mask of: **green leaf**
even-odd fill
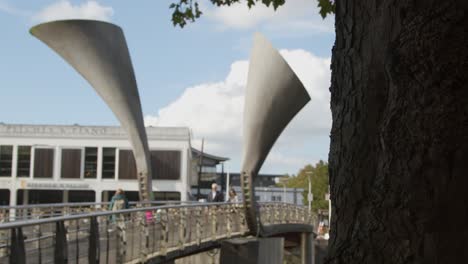
[[[332,2],[332,0],[318,0],[318,2],[319,12],[322,17],[323,18],[327,18],[325,17],[329,14],[333,14],[335,11],[335,1]]]

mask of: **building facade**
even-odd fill
[[[225,175],[224,168],[224,163],[228,161],[229,158],[217,156],[211,154],[205,153],[207,152],[202,153],[198,150],[193,148],[192,150],[191,183],[193,198],[194,200],[205,199],[211,190],[211,184],[216,182],[219,186],[220,191],[224,191],[225,185],[221,180],[223,175]]]
[[[108,201],[117,188],[124,189],[129,200],[138,200],[138,186],[136,178],[136,167],[128,137],[123,129],[119,127],[103,126],[85,126],[75,125],[71,126],[51,125],[13,125],[0,123],[0,205],[10,205],[40,203],[83,202],[95,202]],[[151,157],[151,163],[153,174],[153,189],[156,200],[187,200],[190,190],[190,184],[189,180],[191,157],[190,134],[188,128],[181,128],[147,127],[147,133]]]
[[[256,178],[255,177],[254,186],[257,187],[275,187],[281,178],[287,177],[287,175],[285,174],[258,174]],[[236,186],[240,186],[240,173],[230,173],[229,176],[230,185]],[[218,176],[222,179],[228,176],[225,175],[220,175]],[[227,179],[223,179],[223,183],[227,182]]]

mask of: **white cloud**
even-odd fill
[[[26,17],[30,15],[30,12],[26,10],[19,9],[13,6],[6,1],[2,0],[0,0],[0,11],[11,15],[20,16]]]
[[[248,61],[241,60],[232,63],[230,71],[225,80],[214,83],[206,83],[187,88],[181,96],[169,105],[159,110],[157,115],[146,115],[145,120],[146,125],[161,126],[187,126],[191,128],[195,137],[191,145],[199,149],[201,144],[200,138],[205,138],[205,150],[210,153],[231,158],[233,171],[239,170],[239,163],[241,152],[241,142],[244,95],[248,69]],[[291,152],[292,148],[302,148],[311,143],[311,136],[326,138],[331,127],[331,115],[329,103],[330,58],[319,58],[306,50],[280,50],[282,54],[302,81],[311,97],[311,101],[295,118],[289,125],[273,148],[272,153],[267,160],[262,171],[274,168],[273,173],[296,173],[299,168],[307,163],[314,162],[320,158],[325,159],[328,157],[312,157],[310,152],[304,151],[308,155]],[[326,141],[322,146],[328,148]]]
[[[328,18],[324,20],[320,17],[316,1],[306,0],[295,0],[293,1],[286,1],[284,5],[280,7],[275,11],[271,6],[267,7],[259,2],[250,9],[245,2],[237,3],[230,6],[213,7],[206,3],[203,6],[207,17],[217,23],[218,28],[223,29],[248,29],[253,28],[260,29],[264,29],[277,32],[280,31],[306,31],[320,33],[334,33],[333,18]]]
[[[44,8],[34,15],[33,15],[32,19],[36,22],[44,22],[56,20],[67,19],[90,19],[95,20],[110,21],[114,11],[112,7],[100,5],[98,2],[91,0],[80,4],[74,5],[68,0],[61,0]]]

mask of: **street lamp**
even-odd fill
[[[285,182],[282,182],[283,188],[283,203],[286,203],[286,186]]]
[[[308,197],[307,195],[308,203],[308,207],[310,213],[311,210],[311,203],[313,199],[313,195],[311,191],[311,181],[312,171],[307,171],[306,173],[308,176]]]

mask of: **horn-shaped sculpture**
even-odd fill
[[[145,201],[152,199],[152,183],[148,144],[137,86],[131,61],[123,32],[118,26],[105,22],[86,20],[65,20],[41,24],[31,28],[30,33],[45,43],[56,52],[86,79],[112,110],[129,136],[135,158],[139,185],[140,200]]]
[[[310,98],[302,83],[279,53],[262,35],[257,33],[254,39],[254,46],[251,54],[245,98],[243,129],[243,158],[241,176],[241,182],[244,199],[243,200],[248,225],[251,233],[261,235],[264,231],[259,221],[253,184],[256,177],[271,148],[283,130],[293,118],[307,103]]]

